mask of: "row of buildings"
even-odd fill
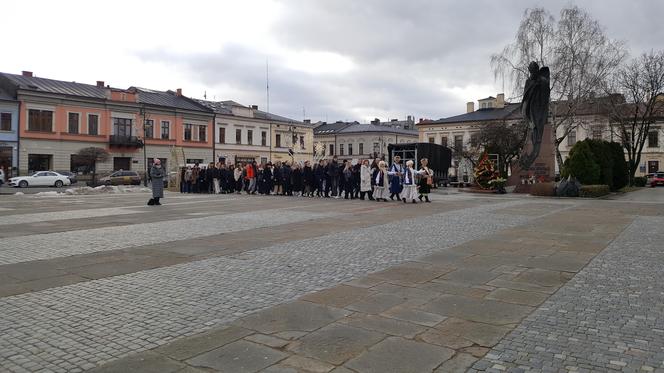
[[[491,97],[468,103],[464,114],[436,120],[415,120],[410,116],[403,120],[359,122],[312,123],[308,120],[300,121],[259,110],[257,105],[246,106],[233,101],[212,101],[195,99],[185,96],[181,89],[160,91],[137,87],[114,88],[98,80],[95,85],[40,78],[25,70],[22,74],[0,73],[0,166],[7,177],[27,174],[41,170],[88,171],[77,155],[79,150],[88,147],[100,147],[109,150],[110,160],[97,164],[97,171],[102,173],[122,169],[142,172],[158,157],[169,169],[186,164],[222,161],[227,163],[317,160],[336,156],[350,160],[385,156],[389,144],[420,142],[436,143],[458,150],[468,147],[472,137],[479,129],[496,121],[521,121],[519,103],[506,102],[503,94]],[[559,146],[564,159],[576,141],[591,138],[613,140],[608,118],[599,105],[591,102],[576,114],[583,123]],[[649,134],[640,167],[641,173],[658,171],[664,160],[664,150],[659,138],[664,126],[657,123]],[[459,157],[454,162],[452,171],[460,177],[472,175],[472,164]]]

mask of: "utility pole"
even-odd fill
[[[144,172],[144,186],[147,187],[148,185],[148,175],[147,154],[146,150],[147,134],[147,130],[146,126],[147,122],[147,115],[145,105],[141,105],[140,113],[143,119],[143,138]],[[154,127],[153,130],[154,132]]]

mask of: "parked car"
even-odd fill
[[[59,188],[66,185],[70,185],[71,183],[70,179],[66,176],[54,171],[39,171],[30,176],[14,177],[9,180],[9,186],[24,188],[34,186],[54,186]]]
[[[664,185],[664,172],[660,172],[653,174],[653,176],[649,178],[648,179],[648,183],[651,187],[655,187],[659,185]]]
[[[141,178],[139,174],[135,171],[123,171],[116,171],[105,177],[99,178],[99,183],[105,185],[141,185]]]
[[[72,185],[77,183],[77,174],[73,172],[69,171],[64,171],[55,171],[58,173],[62,175],[67,176],[70,180]]]

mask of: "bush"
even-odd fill
[[[585,198],[594,198],[604,196],[610,194],[610,189],[608,185],[585,185],[581,187],[579,196]]]
[[[618,190],[628,185],[629,181],[629,170],[628,163],[625,159],[625,155],[623,147],[619,143],[613,142],[608,143],[610,147],[610,151],[613,161],[613,190]]]
[[[534,196],[555,196],[555,184],[552,182],[547,182],[545,183],[537,183],[532,185],[531,188],[530,194]]]
[[[645,177],[635,177],[634,180],[634,186],[639,187],[645,187],[647,182],[647,178]]]
[[[563,166],[562,177],[565,178],[569,176],[575,177],[583,184],[598,184],[600,180],[600,167],[594,160],[595,157],[591,149],[589,142],[585,141],[581,141],[576,143],[570,152],[569,158],[565,162]]]

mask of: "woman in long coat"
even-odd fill
[[[152,183],[152,198],[148,201],[148,205],[161,205],[160,198],[163,198],[164,184],[163,180],[166,175],[166,171],[162,165],[159,159],[155,158],[153,165],[150,170],[150,175]]]
[[[387,198],[389,197],[389,184],[386,164],[383,160],[378,163],[378,169],[374,170],[372,177],[374,188],[374,197],[376,201],[381,201],[387,202]]]
[[[372,179],[371,181],[372,175],[371,170],[369,166],[369,160],[365,159],[362,163],[360,170],[360,199],[363,200],[365,199],[365,194],[369,194],[368,195],[369,200],[373,200],[372,185]]]
[[[420,177],[419,188],[419,195],[420,202],[424,196],[425,202],[431,202],[428,196],[430,192],[431,188],[433,184],[433,177],[434,173],[428,166],[428,158],[424,158],[420,160],[421,168],[419,172]]]

